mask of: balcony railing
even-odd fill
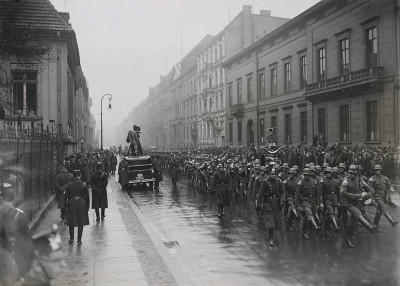
[[[230,112],[233,117],[239,118],[243,117],[244,109],[244,105],[242,104],[236,104],[230,107]]]
[[[384,73],[384,66],[376,66],[374,67],[369,67],[343,74],[343,75],[330,78],[317,82],[306,84],[305,92],[306,96],[312,94],[325,91],[325,90],[339,88],[343,88],[344,85],[352,85],[363,84],[369,80],[374,80],[378,79],[382,77]]]

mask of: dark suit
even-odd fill
[[[96,172],[92,174],[90,184],[92,188],[92,209],[95,209],[97,220],[99,219],[99,208],[101,208],[102,216],[103,219],[105,215],[105,208],[108,208],[108,201],[106,188],[108,184],[107,173],[99,171],[96,171]]]

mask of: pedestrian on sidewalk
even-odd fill
[[[90,202],[89,193],[86,184],[81,181],[81,170],[77,169],[78,170],[74,170],[73,175],[74,176],[73,181],[68,184],[66,188],[66,194],[67,204],[68,208],[67,221],[69,228],[70,238],[69,243],[72,244],[74,243],[74,228],[78,226],[78,235],[77,244],[80,245],[82,244],[82,240],[83,226],[89,225],[89,219],[88,214]]]
[[[90,184],[92,188],[92,209],[94,209],[96,214],[96,221],[100,221],[99,207],[101,210],[101,220],[104,220],[105,216],[105,208],[108,208],[108,202],[107,193],[106,189],[108,184],[108,174],[105,172],[103,172],[103,167],[101,162],[98,162],[96,169],[96,172],[92,174]]]
[[[72,181],[73,175],[68,172],[67,167],[67,166],[63,164],[60,169],[60,172],[56,177],[55,183],[56,187],[56,196],[58,204],[58,207],[61,211],[60,217],[62,221],[66,221],[66,202],[65,193],[66,189],[65,188],[68,183]]]

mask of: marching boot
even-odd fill
[[[346,234],[346,240],[345,242],[348,247],[353,248],[355,247],[353,243],[351,241],[352,235],[353,237],[353,232],[355,227],[350,224],[347,229]]]
[[[270,246],[274,246],[274,228],[269,228],[269,244]]]
[[[314,227],[316,231],[318,231],[322,228],[315,222],[314,218],[311,218],[310,221]]]
[[[328,227],[329,229],[329,225],[330,219],[328,218],[326,218],[325,223],[325,232],[326,236],[331,237],[332,237],[332,235],[329,230]]]
[[[378,233],[382,233],[382,231],[379,227],[379,225],[381,214],[378,212],[377,212],[374,219],[374,225],[376,226],[376,230]]]
[[[336,233],[340,232],[341,229],[338,225],[334,217],[333,216],[332,220]]]
[[[289,216],[287,222],[287,230],[292,231],[290,232],[295,232],[295,230],[292,225],[294,217],[294,215],[292,211],[290,211]]]
[[[303,219],[302,233],[303,231],[302,237],[307,240],[311,239],[310,238],[310,237],[307,233],[308,227],[308,223],[309,223],[307,219],[305,219],[304,221]]]
[[[369,230],[372,235],[376,230],[377,228],[375,225],[373,226],[367,221],[366,220],[363,216],[360,216],[358,219],[361,224],[368,230]]]
[[[398,221],[394,221],[394,220],[391,215],[387,212],[384,214],[385,216],[392,226],[392,227],[396,226],[399,222]]]

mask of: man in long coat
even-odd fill
[[[66,207],[65,188],[68,183],[72,181],[73,177],[74,176],[70,173],[69,173],[65,165],[61,166],[61,171],[56,177],[55,183],[56,187],[56,196],[58,204],[58,207],[61,211],[61,217],[60,215],[61,220],[66,221]]]
[[[96,214],[96,221],[100,221],[99,207],[101,210],[101,220],[104,220],[105,216],[105,208],[108,208],[108,204],[107,193],[106,188],[108,184],[108,177],[107,173],[103,171],[102,163],[100,161],[97,165],[97,169],[95,173],[92,174],[90,184],[92,188],[92,209],[94,209]]]
[[[126,142],[130,144],[129,149],[130,150],[132,155],[142,155],[143,153],[140,141],[139,139],[140,135],[140,127],[139,127],[135,125],[133,126],[133,130],[129,130],[127,137]]]

